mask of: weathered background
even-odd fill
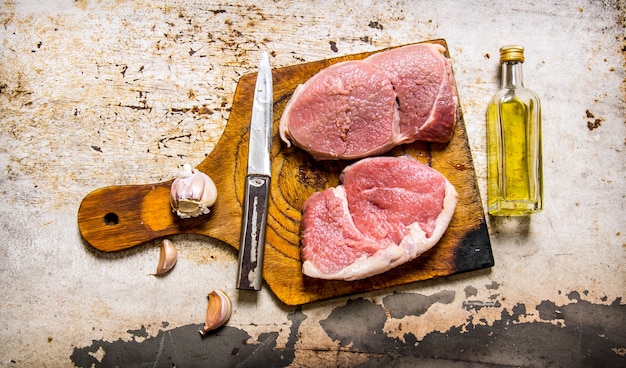
[[[0,366],[135,366],[140,367],[239,366],[308,367],[441,366],[626,367],[626,225],[626,123],[624,96],[625,4],[623,0],[529,1],[231,1],[33,1],[5,0],[0,6],[0,192],[3,196],[0,212]],[[266,288],[255,297],[235,291],[236,254],[230,247],[199,236],[173,236],[180,253],[179,265],[165,278],[151,277],[158,258],[158,241],[109,255],[96,251],[81,240],[75,221],[80,200],[92,190],[109,185],[154,183],[174,177],[183,163],[198,163],[213,149],[227,122],[232,97],[240,75],[255,70],[260,50],[270,50],[276,67],[441,37],[448,42],[483,200],[486,176],[484,113],[489,98],[498,88],[498,48],[514,42],[526,46],[525,81],[543,100],[546,210],[523,223],[488,220],[496,266],[491,269],[297,307],[283,306]],[[234,313],[226,327],[204,340],[196,333],[204,318],[207,292],[219,287],[233,297]]]

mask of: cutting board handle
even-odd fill
[[[219,197],[209,214],[187,219],[182,219],[172,212],[169,202],[169,193],[172,180],[165,182],[142,185],[111,186],[98,189],[88,194],[83,200],[78,211],[78,220],[79,230],[83,238],[96,249],[107,252],[125,249],[165,236],[177,234],[198,234],[210,236],[233,245],[238,236],[238,224],[234,224],[236,231],[228,230],[237,220],[226,223],[213,215],[223,207],[228,205],[224,201],[228,196]]]
[[[90,193],[83,199],[78,212],[78,219],[79,229],[84,239],[94,247],[103,251],[112,251],[124,249],[176,232],[177,224],[176,220],[170,209],[169,202],[164,202],[168,197],[170,182],[150,185],[112,186],[98,189]]]

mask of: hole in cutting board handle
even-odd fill
[[[104,215],[103,219],[106,225],[111,226],[117,225],[119,222],[119,218],[117,214],[113,213],[108,213]]]

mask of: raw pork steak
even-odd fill
[[[280,121],[280,137],[290,146],[292,142],[309,153],[316,159],[356,159],[383,153],[397,145],[418,140],[437,142],[446,142],[450,140],[457,120],[458,100],[450,63],[443,53],[445,49],[442,45],[425,43],[407,46],[375,54],[362,61],[351,61],[335,64],[319,72],[302,85],[298,86],[286,106]]]
[[[340,177],[343,184],[314,194],[304,202],[301,229],[303,272],[307,276],[325,279],[356,280],[379,274],[414,259],[434,246],[446,231],[455,209],[458,196],[456,190],[442,174],[408,156],[396,157],[377,157],[363,159],[345,168]]]
[[[355,158],[381,153],[391,146],[395,145],[394,138],[399,132],[399,114],[395,103],[396,95],[390,79],[386,74],[369,63],[362,61],[347,61],[330,66],[314,76],[303,85],[297,86],[281,118],[281,136],[285,142],[289,142],[288,136],[296,144],[318,159]]]

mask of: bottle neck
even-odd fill
[[[510,86],[523,86],[523,82],[522,63],[518,61],[509,61],[502,63],[502,88]]]

